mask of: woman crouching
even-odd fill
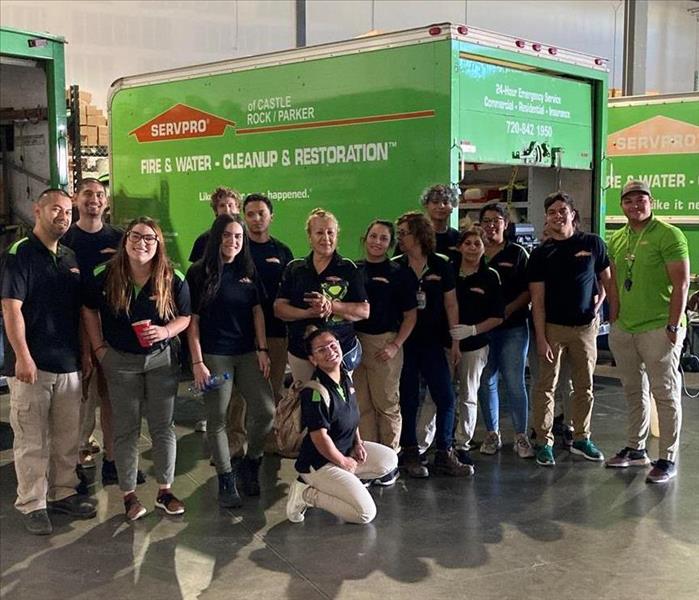
[[[342,366],[342,352],[337,338],[328,330],[316,329],[305,338],[306,352],[315,369],[312,379],[300,393],[302,424],[307,430],[295,467],[300,476],[292,483],[287,504],[287,518],[294,523],[302,522],[307,507],[321,508],[349,522],[363,524],[371,522],[376,514],[376,505],[362,481],[379,479],[397,468],[397,455],[392,449],[377,443],[362,441],[358,430],[359,412],[352,380]]]

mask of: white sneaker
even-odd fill
[[[499,432],[488,432],[486,436],[479,449],[481,454],[492,455],[496,454],[502,446],[501,437]]]
[[[288,520],[294,523],[299,523],[304,521],[306,508],[310,506],[303,498],[303,493],[309,486],[296,478],[290,486],[286,509],[286,513]]]
[[[207,430],[207,419],[203,419],[196,422],[194,428],[195,432],[204,432],[204,434]]]
[[[513,450],[519,457],[524,459],[528,458],[532,458],[535,456],[535,452],[525,432],[524,433],[516,434],[514,442]]]

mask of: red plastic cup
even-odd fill
[[[136,335],[138,340],[141,347],[147,348],[153,345],[151,342],[143,337],[145,330],[150,327],[151,323],[151,319],[147,319],[132,323],[132,327]]]

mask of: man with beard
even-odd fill
[[[48,189],[40,195],[34,206],[35,226],[29,235],[13,244],[8,250],[0,288],[7,341],[5,368],[9,377],[10,395],[10,418],[15,437],[13,448],[18,485],[15,506],[23,514],[26,531],[36,535],[51,534],[52,526],[47,511],[63,513],[76,518],[93,518],[96,513],[95,507],[76,491],[75,459],[78,454],[81,387],[79,321],[81,300],[80,273],[73,251],[60,244],[59,240],[69,228],[72,216],[71,197],[61,189]]]

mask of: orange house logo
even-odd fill
[[[183,104],[177,104],[129,133],[129,135],[135,135],[139,142],[165,141],[205,137],[213,137],[223,135],[227,126],[235,126],[234,122],[188,106]]]
[[[699,126],[675,119],[663,116],[657,116],[618,131],[608,136],[607,151],[607,156],[630,156],[656,154],[682,154],[699,152]]]

